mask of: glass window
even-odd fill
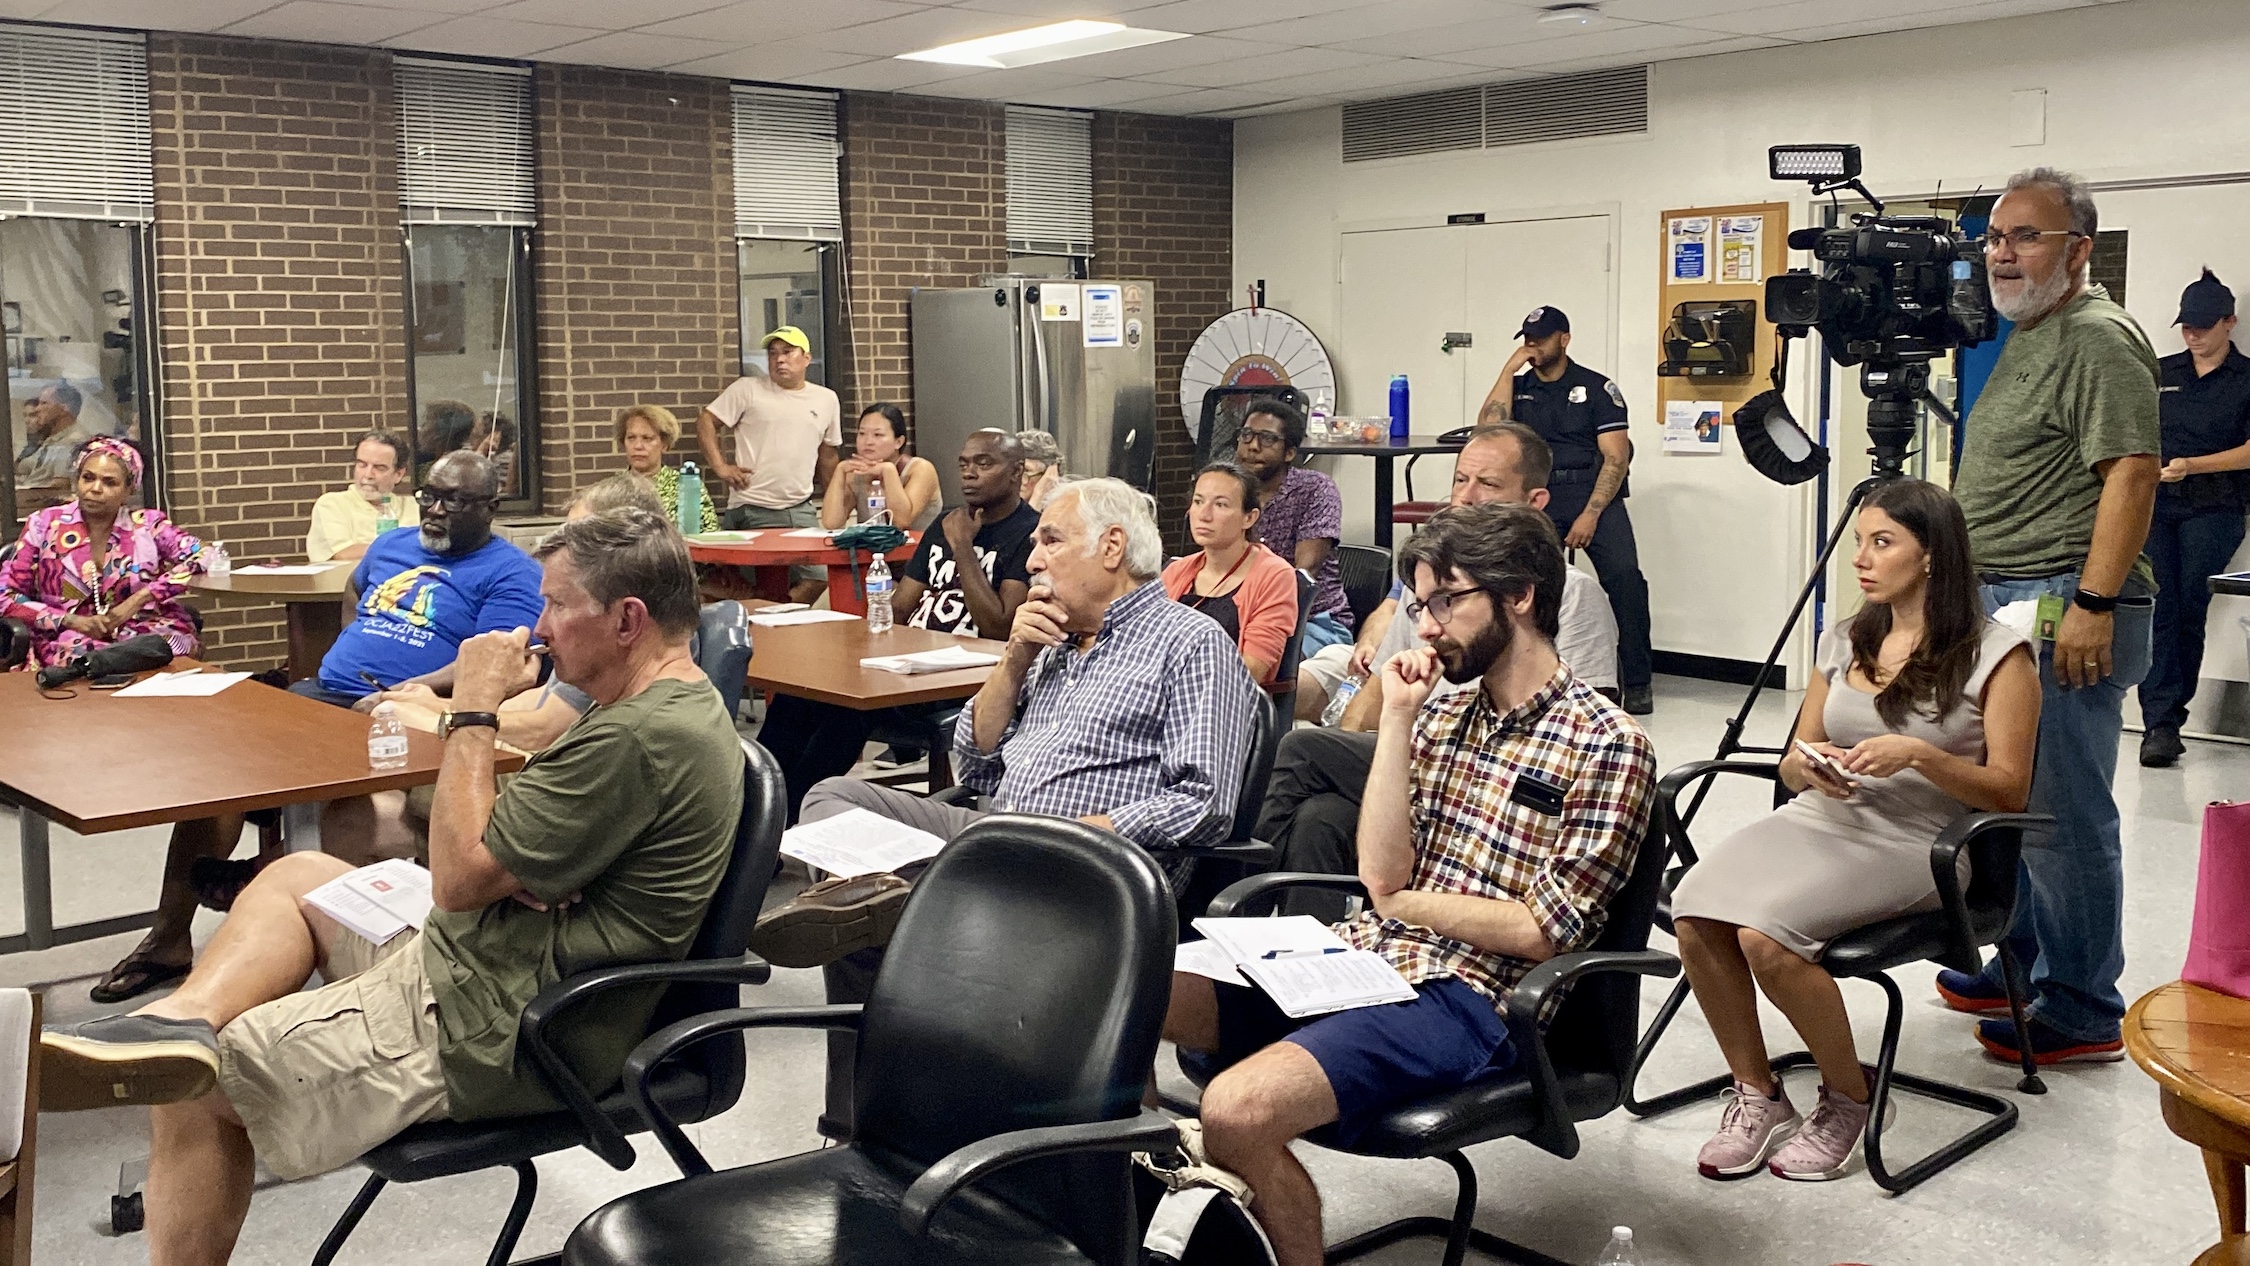
[[[795,325],[806,333],[813,358],[807,372],[808,380],[829,386],[826,339],[829,298],[837,289],[831,284],[836,252],[835,244],[811,241],[738,239],[738,292],[742,373],[764,374],[765,362],[760,338],[779,325]]]
[[[407,228],[410,308],[411,430],[417,487],[437,456],[468,447],[500,460],[503,466],[502,509],[512,511],[536,509],[536,435],[526,433],[525,419],[537,416],[526,405],[531,400],[528,229],[505,225],[417,225]]]
[[[9,411],[7,430],[12,461],[0,476],[0,516],[12,541],[26,515],[71,498],[71,455],[78,444],[100,433],[125,437],[143,451],[144,483],[135,504],[161,504],[145,349],[136,332],[146,331],[144,228],[95,220],[0,217],[0,326],[4,326]]]

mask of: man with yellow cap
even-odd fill
[[[699,413],[697,432],[710,475],[729,490],[722,524],[729,529],[818,527],[818,496],[838,463],[841,438],[839,397],[829,388],[805,379],[811,359],[810,340],[800,328],[782,325],[762,339],[768,372],[740,377]],[[818,598],[826,582],[822,568],[793,568],[791,599],[809,603]],[[720,428],[733,432],[732,460],[721,448]]]

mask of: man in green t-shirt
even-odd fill
[[[2142,556],[2159,476],[2158,364],[2147,339],[2131,317],[2085,277],[2097,228],[2096,207],[2083,181],[2040,167],[2016,175],[1992,211],[1985,241],[1994,306],[2016,325],[1970,415],[1953,490],[1964,512],[1987,611],[2043,599],[2062,613],[2050,645],[2041,644],[2043,696],[2032,808],[2058,818],[2052,838],[2023,852],[2029,897],[2019,902],[2007,946],[2031,971],[2030,1043],[2039,1063],[2121,1058],[2122,880],[2118,811],[2112,793],[2124,694],[2148,672],[2153,608],[2151,571]],[[1994,1057],[2014,1062],[2019,1054],[1997,959],[1978,974],[1942,971],[1937,990],[1954,1009],[1997,1015],[1979,1025],[1979,1041]]]
[[[480,634],[461,645],[430,829],[429,879],[435,904],[423,927],[376,945],[303,902],[305,894],[351,869],[321,852],[289,854],[251,882],[179,991],[133,1013],[43,1034],[43,1110],[153,1104],[147,1224],[156,1260],[225,1260],[249,1208],[254,1155],[291,1180],[339,1167],[416,1122],[527,1114],[558,1106],[515,1042],[521,1013],[539,991],[565,977],[613,964],[682,959],[690,948],[729,858],[743,786],[743,750],[716,692],[687,653],[699,617],[693,571],[684,543],[662,517],[631,507],[571,522],[542,545],[544,610],[536,627],[560,678],[590,695],[594,708],[495,794],[497,705],[536,668],[529,629]],[[561,1037],[565,1060],[596,1090],[614,1083],[627,1053],[644,1036],[661,987],[610,994]],[[301,992],[314,969],[329,983]]]

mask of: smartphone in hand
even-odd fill
[[[1833,782],[1846,787],[1857,786],[1859,781],[1834,760],[1802,740],[1794,740],[1795,749],[1813,769]]]

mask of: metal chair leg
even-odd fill
[[[1684,974],[1675,984],[1656,1016],[1638,1042],[1626,1079],[1622,1106],[1635,1117],[1647,1117],[1664,1113],[1718,1094],[1732,1084],[1731,1075],[1714,1076],[1642,1101],[1636,1097],[1637,1081],[1644,1064],[1691,992],[1689,983]]]
[[[2017,1047],[2024,1075],[2016,1088],[2022,1093],[2040,1096],[2047,1091],[2039,1074],[2028,1031],[2026,1012],[2026,989],[2020,963],[2004,938],[1997,947],[2003,970],[2003,977],[2017,1040]]]
[[[387,1179],[377,1174],[371,1174],[333,1226],[312,1260],[312,1266],[330,1266],[369,1208],[387,1185]]]
[[[527,1223],[537,1194],[538,1178],[536,1167],[532,1161],[524,1160],[512,1166],[518,1177],[517,1190],[505,1220],[488,1258],[486,1266],[507,1266],[517,1242]]]
[[[1462,1152],[1454,1151],[1439,1156],[1456,1172],[1457,1194],[1452,1218],[1422,1216],[1397,1220],[1326,1248],[1323,1260],[1330,1264],[1356,1260],[1396,1243],[1411,1239],[1436,1238],[1447,1241],[1442,1266],[1460,1266],[1471,1246],[1483,1254],[1523,1266],[1569,1266],[1555,1258],[1474,1227],[1478,1186],[1473,1166]]]
[[[1886,995],[1886,1017],[1862,1151],[1871,1177],[1888,1192],[1902,1194],[2013,1129],[2019,1112],[2013,1103],[2001,1097],[1915,1075],[1896,1072],[1894,1067],[1903,1015],[1903,997],[1888,973],[1878,972],[1861,978],[1880,984]],[[1988,1114],[1989,1119],[1893,1173],[1885,1164],[1880,1150],[1884,1116],[1893,1088]]]

